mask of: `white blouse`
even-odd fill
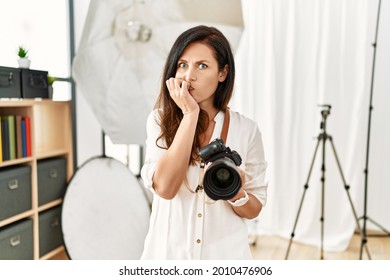
[[[200,171],[200,163],[189,166],[186,179],[173,199],[167,200],[157,195],[152,186],[152,179],[158,161],[166,150],[159,148],[156,144],[156,140],[160,133],[160,128],[158,124],[159,117],[156,109],[149,116],[147,122],[146,158],[141,173],[145,186],[153,192],[153,201],[148,233],[145,240],[144,249],[141,259],[176,259],[180,260],[201,259],[252,259],[249,246],[247,226],[244,219],[240,217],[233,211],[232,206],[227,202],[222,200],[212,201],[202,190],[195,192],[203,172]],[[246,172],[246,182],[243,189],[254,196],[265,206],[268,184],[264,181],[267,164],[265,160],[261,135],[256,123],[236,112],[230,111],[230,121],[228,134],[226,142],[226,146],[238,152],[242,159],[241,169]],[[214,119],[216,123],[211,140],[220,137],[225,113],[221,110]],[[159,146],[163,146],[161,141]]]

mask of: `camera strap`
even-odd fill
[[[221,136],[222,141],[223,139],[224,144],[226,144],[227,137],[229,128],[230,116],[229,112],[229,108],[228,107],[225,111],[225,115],[222,129]]]

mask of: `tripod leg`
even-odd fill
[[[386,235],[390,236],[390,232],[385,228],[378,223],[372,219],[368,217],[365,218],[380,229],[385,233],[387,234],[385,235],[380,235],[382,236],[386,236]]]
[[[290,250],[292,243],[292,241],[295,235],[295,231],[298,221],[302,207],[305,195],[308,188],[308,182],[309,182],[313,167],[318,149],[320,142],[322,138],[319,135],[318,140],[315,149],[313,157],[311,163],[306,182],[304,186],[304,191],[302,195],[300,203],[297,214],[295,220],[294,224],[289,243],[285,257],[285,260],[287,260],[289,255]]]
[[[321,134],[323,138],[322,149],[322,156],[321,177],[321,215],[320,219],[321,227],[321,238],[320,255],[320,259],[323,260],[324,258],[324,248],[323,250],[324,244],[324,219],[325,199],[325,183],[326,163],[325,165],[326,159],[326,142],[327,138],[328,138],[326,133]]]
[[[364,236],[359,223],[357,214],[350,195],[349,190],[350,186],[348,185],[347,184],[340,164],[333,141],[332,137],[330,135],[329,138],[331,145],[337,164],[340,173],[348,198],[353,214],[356,224],[356,226],[359,230],[362,241],[362,245],[364,245],[365,245],[366,241],[366,236]],[[368,249],[366,245],[365,247],[368,258],[371,259],[371,257]],[[362,246],[360,252],[360,259],[362,259],[362,250],[363,246]]]

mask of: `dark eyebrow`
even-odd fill
[[[206,63],[210,63],[210,61],[206,60],[200,60],[196,62],[197,64]],[[178,63],[181,62],[186,62],[187,64],[188,61],[184,59],[180,59],[179,58]]]
[[[209,65],[210,61],[205,60],[201,60],[197,62],[199,64],[204,63],[208,63]]]

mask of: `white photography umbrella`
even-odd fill
[[[234,49],[237,47],[243,30],[243,24],[240,0],[153,0],[91,0],[87,17],[80,45],[73,64],[73,76],[79,88],[94,112],[103,130],[110,138],[114,144],[144,144],[146,137],[145,123],[148,114],[152,109],[159,90],[161,76],[166,57],[174,41],[180,33],[191,27],[202,24],[216,27],[224,33]]]

